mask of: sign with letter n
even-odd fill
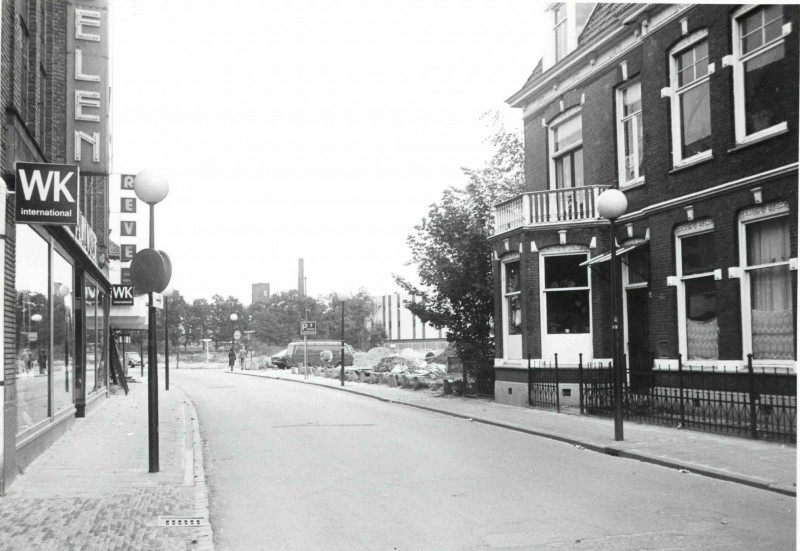
[[[121,285],[113,284],[111,287],[111,304],[114,306],[133,306],[134,302],[133,285]]]
[[[30,163],[16,163],[15,173],[16,222],[28,224],[50,224],[72,226],[78,226],[79,176],[78,166],[66,165]]]

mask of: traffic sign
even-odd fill
[[[240,331],[238,330],[236,330],[233,335],[235,340],[239,340],[240,339],[242,335]]]
[[[300,333],[302,336],[309,335],[317,335],[317,321],[302,321],[301,324]]]

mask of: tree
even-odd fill
[[[493,205],[524,192],[524,150],[521,136],[504,128],[497,113],[489,113],[490,126],[494,132],[488,140],[494,151],[482,169],[461,168],[468,180],[464,188],[451,187],[445,190],[440,201],[431,205],[426,215],[407,241],[411,250],[412,264],[416,265],[421,287],[395,275],[395,281],[407,292],[422,299],[405,305],[419,318],[439,329],[447,329],[447,339],[455,345],[461,359],[490,360],[494,355],[493,316],[493,281],[491,267],[492,251],[488,238],[493,233]]]
[[[345,342],[357,348],[365,350],[375,346],[385,338],[385,333],[381,325],[372,325],[372,315],[375,309],[374,301],[366,289],[360,289],[359,292],[345,302],[344,311],[345,315],[344,326]],[[318,324],[318,330],[332,340],[341,340],[342,330],[342,304],[334,293],[328,297],[328,302]]]

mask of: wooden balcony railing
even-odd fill
[[[610,186],[587,186],[572,188],[533,192],[528,192],[501,203],[495,206],[495,235],[517,228],[525,226],[564,223],[593,220],[599,218],[596,206],[598,196]]]

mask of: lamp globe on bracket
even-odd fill
[[[624,214],[627,209],[627,199],[624,193],[616,189],[608,189],[600,194],[597,200],[597,209],[600,216],[609,220],[615,220]]]
[[[167,179],[157,172],[151,169],[144,169],[137,174],[134,181],[134,191],[137,197],[144,202],[150,205],[155,205],[164,199],[169,191],[169,183]]]

